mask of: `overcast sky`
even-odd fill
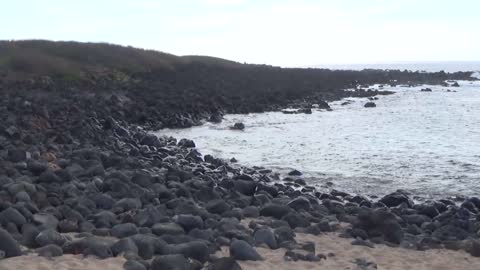
[[[179,55],[210,55],[242,62],[291,66],[303,66],[333,63],[362,63],[398,61],[459,61],[480,60],[480,1],[473,0],[272,0],[68,0],[17,0],[1,2],[0,7],[0,39],[42,39],[105,42],[159,50]]]

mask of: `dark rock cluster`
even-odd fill
[[[52,257],[68,254],[80,254],[102,258],[121,256],[127,258],[124,269],[241,269],[235,260],[263,260],[254,247],[287,248],[285,259],[316,261],[327,258],[315,252],[315,245],[295,242],[295,233],[317,234],[338,230],[340,221],[352,224],[341,235],[375,243],[385,243],[415,249],[441,248],[464,249],[476,256],[480,256],[480,243],[477,239],[480,228],[480,198],[468,198],[460,203],[447,200],[432,201],[415,204],[403,190],[388,195],[377,201],[362,196],[336,191],[322,193],[307,185],[300,172],[295,170],[283,179],[278,179],[278,175],[267,169],[239,167],[209,155],[203,156],[195,149],[195,144],[192,140],[158,137],[145,131],[138,123],[128,97],[120,95],[77,91],[65,89],[18,90],[1,88],[0,109],[0,252],[5,258],[24,255],[20,245],[41,256]],[[219,258],[214,254],[222,246],[229,246],[230,258]],[[184,121],[192,121],[182,115],[162,116]],[[221,121],[221,116],[214,116],[212,121]],[[252,219],[250,223],[241,222],[247,218]]]

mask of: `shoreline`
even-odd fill
[[[261,167],[275,172],[274,178],[281,183],[283,178],[287,177],[290,170],[300,169],[308,183],[324,193],[336,189],[354,194],[362,194],[374,199],[386,195],[404,187],[386,190],[373,186],[375,191],[371,191],[367,188],[356,190],[345,188],[345,184],[337,185],[336,179],[352,179],[345,182],[366,181],[372,179],[383,180],[390,182],[407,179],[402,177],[383,178],[379,175],[368,176],[364,175],[358,176],[352,175],[344,176],[340,172],[304,171],[302,167],[296,167],[290,162],[283,160],[270,162],[270,160],[263,163],[261,158],[266,159],[265,151],[260,155],[246,151],[255,156],[253,160],[246,160],[246,155],[241,155],[240,151],[256,145],[255,143],[242,147],[230,147],[228,143],[239,144],[243,140],[253,139],[254,134],[262,134],[259,130],[262,124],[269,125],[285,122],[289,125],[296,122],[290,122],[284,118],[276,119],[277,116],[281,117],[283,111],[274,111],[261,113],[253,113],[246,116],[242,114],[227,114],[221,123],[214,123],[204,120],[201,125],[185,129],[181,128],[163,129],[151,133],[160,136],[170,136],[178,139],[185,138],[200,141],[199,150],[205,153],[220,157],[225,160],[234,159],[233,166],[244,167]],[[430,200],[448,199],[462,203],[468,196],[476,196],[476,192],[463,190],[456,192],[444,192],[437,190],[429,190],[419,194],[420,187],[405,190],[417,201],[422,202]],[[402,91],[419,91],[425,88],[440,92],[457,92],[456,88],[442,87],[435,85],[418,85],[415,89],[403,88]],[[237,122],[245,123],[248,136],[244,136],[242,132],[236,131],[228,128]],[[320,114],[327,113],[324,109],[315,109],[311,109],[317,118],[310,118],[311,116],[305,114],[305,119],[319,119]],[[367,98],[355,98],[359,104],[368,102]],[[334,102],[341,108],[339,104],[343,101],[352,99],[348,97]],[[468,85],[468,81],[458,81],[463,87]],[[219,146],[215,145],[216,140],[226,145]],[[389,92],[396,93],[395,89],[385,88]],[[206,137],[212,129],[212,139]],[[266,135],[270,139],[275,140],[275,137]],[[370,99],[376,102],[376,95]],[[294,188],[302,188],[297,183]],[[431,99],[427,94],[424,99]],[[228,142],[222,138],[230,138]],[[271,150],[267,153],[272,153],[278,155]],[[292,106],[297,109],[301,106]],[[283,168],[279,165],[284,163]],[[458,98],[465,98],[464,95]],[[236,152],[241,158],[236,156]],[[268,115],[262,118],[264,114]]]
[[[46,257],[59,257],[66,254],[95,256],[101,258],[124,257],[136,265],[149,265],[151,270],[165,269],[169,266],[187,269],[232,262],[225,262],[214,255],[221,247],[229,247],[232,258],[239,261],[257,259],[259,255],[254,246],[267,246],[272,249],[283,248],[289,252],[285,259],[295,257],[300,261],[318,262],[319,256],[297,255],[297,250],[310,251],[313,247],[296,242],[295,234],[321,235],[338,231],[343,223],[348,223],[351,227],[342,232],[343,236],[362,244],[369,243],[422,250],[444,248],[463,250],[475,256],[480,256],[480,243],[478,239],[480,199],[474,197],[466,199],[459,207],[449,200],[438,200],[415,204],[406,193],[399,191],[374,201],[360,195],[353,195],[338,191],[323,193],[304,185],[301,192],[284,183],[274,183],[269,171],[259,168],[233,167],[227,162],[198,152],[193,141],[157,137],[147,132],[121,114],[129,111],[112,112],[115,106],[109,107],[111,103],[122,103],[121,98],[88,96],[49,93],[37,100],[34,93],[18,91],[6,94],[0,106],[3,116],[1,158],[0,248],[7,258],[21,256],[24,252],[20,246]],[[301,183],[303,179],[298,172],[291,171],[293,182]],[[67,238],[62,233],[76,233],[84,239]],[[247,219],[257,219],[247,225],[241,221]],[[109,235],[116,238],[106,240]]]

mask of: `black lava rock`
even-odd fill
[[[147,270],[147,269],[144,264],[141,263],[137,261],[131,260],[127,260],[123,265],[123,269],[126,270]]]
[[[257,253],[255,249],[246,242],[242,240],[235,240],[231,243],[230,248],[230,256],[237,260],[250,260],[255,261],[262,260],[262,257]]]
[[[186,257],[182,255],[178,254],[174,254],[176,255],[168,255],[156,256],[152,261],[150,269],[153,270],[190,270],[190,264]]]
[[[11,257],[20,256],[22,255],[19,244],[14,239],[8,232],[3,229],[0,228],[0,250],[4,251],[5,253],[5,257],[7,258]]]
[[[112,227],[110,231],[110,233],[113,237],[122,238],[137,234],[138,232],[137,226],[135,224],[131,223],[126,223],[122,224],[118,224]]]
[[[206,270],[242,270],[242,269],[238,263],[236,262],[234,258],[230,257],[222,257],[224,258],[220,258],[212,262],[207,266]]]
[[[289,206],[276,204],[271,203],[262,207],[260,211],[260,215],[263,216],[269,216],[274,217],[278,219],[280,219],[291,211],[291,209]]]
[[[368,102],[364,104],[364,107],[367,108],[371,108],[376,107],[376,104],[373,102]]]
[[[36,252],[39,256],[46,257],[56,257],[61,256],[63,255],[63,251],[61,247],[57,245],[51,244],[50,244],[37,249],[36,248]]]
[[[273,249],[277,249],[278,245],[275,236],[273,232],[270,228],[261,228],[257,230],[256,230],[253,237],[254,237],[255,245],[259,245],[266,244],[269,248]]]
[[[231,128],[231,129],[236,130],[243,130],[245,129],[245,125],[243,123],[239,122],[235,123]]]
[[[36,236],[35,240],[37,244],[41,247],[53,244],[54,245],[62,246],[66,241],[66,239],[59,233],[53,229],[48,229],[43,231],[42,231]]]

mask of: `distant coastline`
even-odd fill
[[[447,72],[470,71],[480,71],[480,61],[417,61],[419,62],[411,61],[397,61],[399,62],[355,63],[350,64],[348,63],[334,63],[314,65],[307,67],[314,68],[326,68],[336,70],[356,70],[371,69],[394,70],[406,70],[415,71],[436,72],[443,71]]]

